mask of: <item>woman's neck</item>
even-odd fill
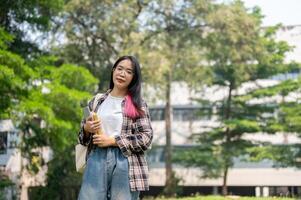
[[[122,97],[126,96],[128,91],[126,90],[121,90],[115,87],[114,87],[111,92],[110,92],[112,96],[118,97]]]

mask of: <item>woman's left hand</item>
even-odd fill
[[[113,137],[108,136],[105,134],[93,134],[93,144],[95,144],[99,146],[99,147],[103,147],[116,146],[115,138]]]

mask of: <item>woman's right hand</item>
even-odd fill
[[[89,116],[86,121],[84,125],[84,129],[86,133],[96,133],[101,127],[101,122],[102,121],[98,120],[93,121],[92,119],[92,116]]]

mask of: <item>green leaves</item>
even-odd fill
[[[61,84],[67,87],[67,88],[76,90],[81,91],[86,91],[91,93],[95,92],[97,88],[95,86],[98,82],[99,80],[92,76],[90,72],[86,69],[82,67],[78,67],[74,65],[69,64],[65,64],[60,67],[60,68],[53,70],[53,80],[59,84]]]
[[[90,98],[90,94],[84,90],[89,86],[90,87],[95,88],[96,80],[93,76],[88,73],[86,69],[81,69],[79,67],[68,65],[69,66],[55,67],[47,66],[49,72],[47,81],[44,79],[40,79],[41,85],[34,87],[29,93],[28,98],[25,99],[20,103],[19,110],[25,114],[21,118],[21,120],[25,126],[31,124],[31,121],[35,118],[44,123],[45,127],[41,128],[40,132],[47,132],[44,136],[47,144],[54,149],[61,149],[75,142],[74,133],[75,135],[79,123],[82,117],[82,113],[80,103],[85,100]],[[83,71],[83,75],[76,78],[76,74],[79,74]],[[68,76],[69,69],[72,76]],[[82,76],[82,81],[77,79]],[[71,84],[74,79],[74,85]],[[80,83],[85,82],[85,85]]]
[[[100,84],[100,90],[106,89],[109,83],[109,79],[108,75],[111,71],[112,62],[122,55],[126,54],[137,55],[137,50],[135,50],[137,40],[138,26],[138,19],[148,1],[133,1],[125,0],[121,2],[119,1],[94,1],[72,0],[67,2],[64,8],[65,11],[63,15],[64,21],[62,28],[68,39],[66,44],[57,48],[58,54],[70,63],[75,63],[87,67],[92,74],[102,80]]]
[[[13,70],[15,74],[25,81],[27,81],[31,78],[30,77],[34,75],[34,74],[33,70],[26,65],[24,60],[18,55],[10,52],[9,51],[1,50],[0,48],[0,62],[1,64],[6,66]]]
[[[15,75],[12,69],[2,65],[0,65],[1,70],[0,73],[0,85],[1,85],[0,89],[0,93],[2,94],[0,97],[0,118],[4,119],[9,118],[9,110],[12,103],[11,98],[16,94],[11,92],[18,92],[22,87],[22,82],[20,79],[20,78],[15,77]]]
[[[219,155],[220,148],[218,146],[202,144],[196,147],[194,147],[188,150],[175,150],[175,154],[173,160],[173,161],[178,163],[186,167],[197,167],[201,169],[202,169],[202,173],[200,173],[201,177],[204,178],[215,178],[220,177],[223,167],[223,161]]]
[[[1,95],[0,100],[0,115],[2,119],[5,119],[11,117],[11,113],[19,99],[27,93],[27,90],[30,85],[31,76],[36,76],[32,69],[29,68],[21,57],[13,53],[6,50],[0,49],[0,89]]]
[[[4,49],[3,50],[7,49],[7,47],[9,44],[9,43],[13,41],[13,36],[9,34],[6,32],[5,31],[1,26],[0,28],[0,49]]]
[[[260,126],[259,126],[257,121],[243,120],[234,119],[232,120],[225,121],[225,124],[228,129],[229,129],[229,133],[234,136],[235,135],[241,135],[245,133],[252,133],[260,131]]]
[[[270,145],[262,146],[251,148],[249,150],[250,156],[250,160],[254,162],[257,162],[263,160],[273,160],[275,164],[273,165],[276,167],[292,167],[292,166],[300,168],[301,166],[300,157],[301,159],[301,150],[300,152],[301,147],[300,144],[293,144],[289,145]]]
[[[301,78],[300,78],[296,80],[294,80],[290,79],[282,82],[274,86],[269,87],[257,90],[251,93],[252,97],[254,98],[271,97],[277,95],[286,96],[291,92],[295,91],[298,89],[299,89],[301,82]]]
[[[86,102],[97,88],[98,80],[90,74],[88,70],[78,66],[68,64],[60,65],[55,57],[44,57],[28,62],[18,55],[7,50],[0,49],[0,90],[1,94],[0,115],[1,119],[11,118],[23,134],[23,137],[20,146],[23,156],[29,159],[30,163],[27,168],[33,172],[37,172],[42,162],[38,161],[42,158],[35,154],[33,150],[43,147],[48,146],[55,152],[62,151],[76,142],[76,136],[82,116],[81,102]],[[3,40],[0,44],[6,44],[5,38],[0,38]]]
[[[252,15],[248,14],[242,4],[236,3],[228,5],[221,5],[216,7],[216,11],[209,14],[207,19],[211,29],[206,36],[205,45],[208,50],[207,55],[208,59],[213,61],[213,70],[215,73],[218,83],[225,85],[232,83],[235,88],[236,88],[243,82],[249,79],[252,74],[255,70],[253,63],[256,58],[256,50],[260,44],[259,43],[259,28],[257,22],[257,18]]]
[[[0,24],[0,28],[11,34],[10,38],[5,38],[4,41],[10,41],[9,44],[5,44],[9,50],[15,53],[24,58],[28,58],[30,59],[42,53],[39,46],[37,44],[36,39],[42,40],[35,35],[41,35],[46,32],[50,31],[60,11],[62,11],[64,0],[55,0],[51,1],[39,0],[23,0],[21,1],[5,1],[0,4],[1,15]],[[1,43],[0,43],[0,46],[4,46]],[[0,35],[0,40],[2,40]],[[12,37],[14,39],[12,42]]]

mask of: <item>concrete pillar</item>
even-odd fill
[[[256,188],[255,186],[255,195],[256,197],[260,197],[261,195],[261,187],[257,186]]]
[[[263,192],[263,197],[268,197],[269,195],[269,187],[263,187],[263,191],[262,194]]]
[[[21,193],[20,200],[28,200],[28,187],[26,186],[22,186],[21,189]]]

